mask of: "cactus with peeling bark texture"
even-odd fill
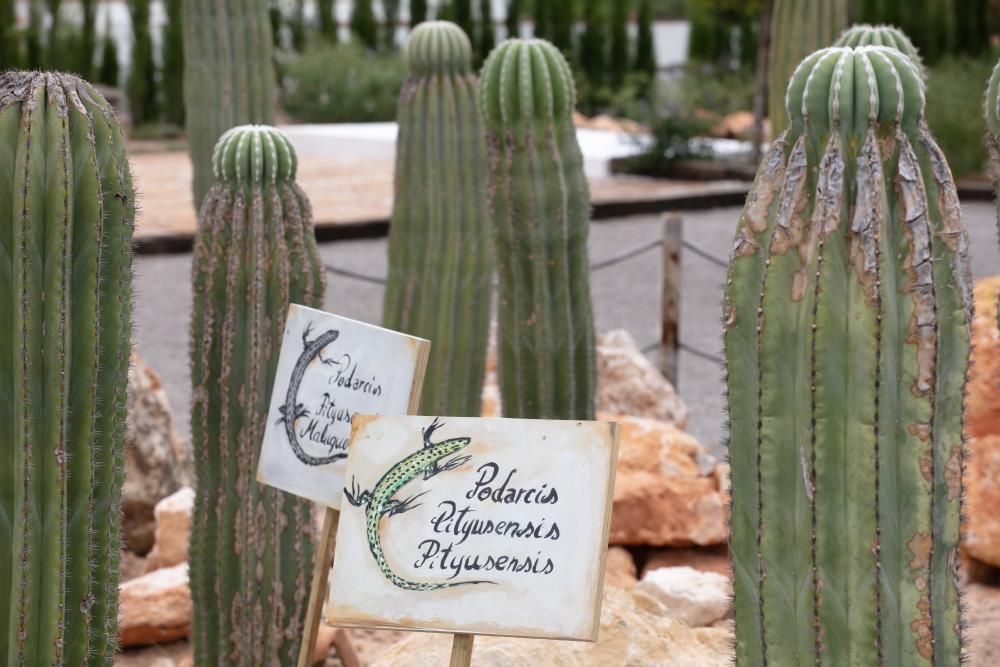
[[[797,68],[786,93],[791,127],[774,143],[761,166],[739,224],[729,270],[724,306],[732,484],[732,556],[734,560],[737,664],[742,665],[958,665],[962,641],[956,570],[961,494],[963,389],[967,367],[971,302],[966,233],[950,168],[924,121],[924,86],[917,66],[894,48],[828,48],[811,55]]]
[[[782,93],[795,67],[807,56],[817,50],[830,46],[848,25],[848,0],[774,0],[772,9],[768,79],[769,101],[769,118],[772,129],[772,136],[777,137],[786,129],[787,125]]]
[[[438,21],[421,23],[410,35],[407,46],[408,75],[399,100],[399,132],[396,168],[396,195],[389,244],[390,267],[384,305],[383,325],[434,341],[422,399],[422,413],[479,416],[491,307],[493,266],[486,198],[486,149],[476,105],[477,78],[471,71],[472,49],[467,35],[455,24]]]
[[[289,303],[321,307],[324,287],[322,267],[317,255],[309,201],[295,182],[296,156],[285,135],[267,126],[240,126],[225,133],[214,148],[213,163],[217,181],[203,202],[195,245],[192,277],[194,300],[191,336],[192,410],[192,444],[196,455],[197,495],[192,528],[190,565],[194,620],[193,633],[196,665],[289,665],[296,664],[313,553],[309,503],[256,483],[255,472]]]
[[[235,6],[204,0],[183,0],[182,17],[183,32],[184,88],[186,128],[193,169],[193,196],[196,210],[200,210],[202,200],[213,183],[213,147],[224,132],[237,125],[249,123],[272,123],[275,108],[273,49],[268,0],[243,0]]]
[[[499,278],[498,328],[499,374],[503,413],[508,417],[586,419],[593,417],[596,376],[593,318],[590,295],[587,239],[590,219],[589,192],[572,118],[575,99],[572,73],[560,51],[546,41],[512,39],[500,44],[484,63],[480,86],[480,110],[486,126],[490,171],[489,197]]]
[[[894,48],[901,52],[922,68],[922,62],[919,52],[907,35],[900,29],[890,25],[855,24],[843,32],[833,45],[840,47],[883,46]]]
[[[86,82],[66,74],[11,72],[0,75],[0,296],[0,440],[0,601],[0,665],[111,665],[116,648],[120,542],[120,502],[124,473],[124,418],[132,316],[131,240],[136,206],[122,133],[109,104]]]

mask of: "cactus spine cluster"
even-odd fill
[[[587,242],[590,217],[589,192],[572,118],[575,96],[572,73],[560,51],[544,40],[512,39],[498,46],[483,65],[480,90],[480,110],[486,126],[490,173],[489,204],[495,232],[494,238],[499,277],[498,308],[499,377],[503,412],[507,417],[585,419],[593,417],[596,370]]]
[[[121,131],[109,103],[86,82],[65,74],[10,72],[0,76],[0,294],[0,440],[3,444],[0,478],[0,663],[8,665],[111,665],[116,647],[120,542],[120,500],[124,474],[124,418],[132,316],[131,242],[135,210],[133,189]]]
[[[774,0],[772,7],[768,83],[769,97],[769,116],[773,138],[778,136],[788,127],[784,108],[783,91],[796,66],[807,56],[817,50],[830,46],[848,25],[848,0]]]
[[[961,494],[963,388],[967,366],[971,301],[966,233],[950,168],[924,121],[924,87],[918,67],[900,52],[885,47],[829,48],[809,56],[797,69],[787,90],[790,129],[775,141],[759,171],[740,221],[731,260],[724,304],[732,482],[732,555],[734,563],[738,665],[958,665],[962,643],[956,569]]]
[[[916,64],[922,67],[922,62],[919,52],[907,35],[900,29],[890,25],[855,24],[843,32],[833,45],[840,47],[883,46],[894,48],[908,57]]]
[[[225,133],[214,148],[213,163],[217,181],[203,203],[195,245],[192,280],[194,297],[191,338],[192,406],[192,443],[196,457],[197,495],[192,528],[190,568],[194,616],[195,659],[197,665],[293,665],[298,653],[313,553],[309,503],[257,483],[254,477],[287,310],[291,302],[317,307],[322,303],[324,283],[314,238],[309,201],[295,182],[296,156],[285,135],[267,126],[240,126]]]
[[[472,50],[468,37],[457,25],[446,22],[426,22],[414,29],[407,44],[408,75],[400,95],[395,186],[396,193],[389,243],[390,268],[382,318],[385,326],[434,341],[422,396],[422,413],[478,416],[486,359],[486,346],[489,330],[493,266],[486,196],[486,149],[476,105],[477,79],[471,71]]]
[[[193,169],[193,191],[195,207],[199,210],[205,195],[213,183],[212,158],[214,145],[224,132],[237,125],[259,123],[272,124],[275,104],[273,50],[268,0],[242,0],[237,9],[222,3],[199,0],[183,0],[184,90],[188,139]]]

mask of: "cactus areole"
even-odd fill
[[[797,68],[786,93],[790,128],[776,139],[761,166],[740,221],[731,258],[724,307],[732,482],[732,552],[735,579],[736,655],[738,665],[959,665],[962,641],[956,569],[961,491],[963,386],[967,367],[971,302],[966,233],[950,168],[924,122],[924,86],[917,66],[899,51],[884,47],[829,48],[812,54]]]
[[[479,416],[490,323],[493,265],[486,193],[487,179],[486,146],[476,105],[477,79],[471,71],[472,49],[467,36],[457,25],[444,21],[420,23],[410,34],[405,49],[409,73],[401,92],[398,108],[399,130],[395,176],[395,197],[389,242],[389,270],[383,313],[384,326],[433,341],[421,401],[422,414]]]
[[[214,148],[212,163],[216,181],[202,204],[192,266],[193,304],[191,337],[192,437],[197,479],[197,494],[192,523],[190,565],[195,663],[199,665],[295,665],[308,592],[308,570],[312,564],[311,514],[308,502],[256,482],[255,473],[288,306],[293,302],[315,307],[322,306],[323,274],[316,248],[308,199],[295,183],[296,156],[286,136],[268,126],[240,126],[224,133]]]
[[[120,500],[124,478],[126,389],[132,320],[132,240],[135,200],[121,129],[109,104],[92,86],[72,75],[33,72],[9,72],[0,75],[0,441],[0,665],[111,665],[116,650],[121,519]]]
[[[490,170],[489,204],[492,217],[499,279],[498,300],[499,383],[504,417],[587,419],[593,418],[596,371],[587,241],[590,218],[590,198],[572,118],[575,96],[572,72],[561,53],[546,41],[511,39],[498,46],[484,64],[480,85],[480,111],[486,125]]]

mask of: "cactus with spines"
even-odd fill
[[[959,665],[963,638],[956,574],[961,495],[963,394],[970,340],[971,294],[967,236],[950,167],[924,122],[924,84],[917,66],[899,51],[885,47],[823,49],[804,60],[791,78],[786,97],[790,128],[775,140],[758,173],[739,224],[730,262],[724,305],[732,496],[731,550],[734,566],[737,665]]]
[[[848,26],[848,0],[775,0],[772,8],[768,80],[769,100],[769,116],[773,138],[778,136],[787,128],[783,97],[785,87],[795,68],[804,58],[818,49],[829,47]]]
[[[121,129],[108,102],[87,82],[64,73],[10,72],[0,75],[0,251],[0,443],[0,600],[0,663],[7,665],[111,665],[116,651],[120,548],[120,503],[124,474],[126,388],[132,323],[132,248],[135,198]]]
[[[896,49],[908,57],[922,69],[922,62],[919,52],[905,32],[895,26],[887,25],[855,24],[843,32],[833,45],[839,47],[884,46]]]
[[[505,417],[584,419],[593,417],[596,374],[593,314],[590,294],[587,240],[590,220],[590,196],[572,118],[575,94],[571,69],[558,49],[543,40],[510,39],[498,46],[483,65],[480,86],[480,109],[486,128],[490,175],[488,198],[494,231],[494,245],[499,277],[498,302],[498,355],[500,392]]]
[[[436,21],[419,24],[410,35],[406,50],[409,74],[402,88],[398,111],[399,129],[395,184],[396,196],[389,237],[389,272],[384,305],[383,324],[388,327],[433,340],[422,399],[422,413],[479,416],[490,318],[493,264],[486,196],[487,165],[482,126],[476,106],[477,79],[471,70],[472,49],[467,35],[455,24]]]
[[[227,131],[217,143],[212,157],[216,181],[203,202],[195,244],[192,277],[194,301],[191,330],[192,442],[196,458],[197,492],[191,536],[190,562],[195,660],[197,665],[293,665],[297,660],[313,552],[310,510],[308,502],[257,483],[255,473],[289,303],[321,307],[324,287],[322,267],[317,254],[309,200],[295,182],[296,157],[289,140],[280,132],[268,126],[240,126]]]
[[[985,109],[985,115],[987,128],[986,143],[988,158],[988,172],[993,185],[996,196],[998,231],[1000,231],[1000,62],[998,62],[993,71],[986,90]]]
[[[220,3],[201,0],[183,0],[183,76],[186,128],[193,169],[193,195],[195,208],[199,211],[203,199],[213,183],[212,149],[222,134],[232,127],[243,124],[268,124],[273,122],[275,101],[275,75],[273,61],[273,45],[268,0],[242,0],[237,11]]]

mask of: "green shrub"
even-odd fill
[[[956,177],[982,173],[986,160],[983,138],[986,130],[982,111],[984,90],[993,66],[990,61],[965,57],[949,57],[928,68],[928,91],[926,109],[927,121],[940,146],[945,153]]]
[[[405,73],[405,64],[399,54],[376,54],[368,52],[356,45],[345,44],[333,46],[322,45],[308,50],[297,59],[286,66],[283,75],[286,92],[285,109],[293,119],[304,122],[363,122],[390,121],[395,118],[396,103]]]
[[[736,111],[749,111],[753,109],[754,87],[754,72],[748,67],[733,70],[713,65],[692,63],[687,66],[679,76],[668,81],[665,85],[665,95],[678,104],[687,108],[710,112],[720,117]]]

